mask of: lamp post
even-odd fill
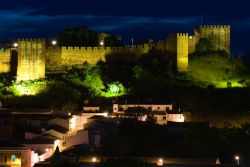
[[[53,46],[57,45],[57,41],[56,40],[52,40],[51,43]]]
[[[93,163],[97,162],[96,161],[96,157],[93,157],[92,160]]]
[[[159,158],[157,162],[157,166],[163,166],[163,159],[161,158]]]
[[[237,160],[237,164],[239,167],[240,159],[240,158],[237,154],[235,157],[236,162]]]
[[[18,43],[14,42],[16,43],[13,43],[14,48],[17,48],[18,47]]]
[[[104,41],[100,41],[99,45],[100,43],[100,46],[104,46]]]

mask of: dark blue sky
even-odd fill
[[[234,1],[224,0],[172,0],[173,1],[165,0],[0,0],[0,40],[11,39],[21,37],[52,37],[56,36],[56,32],[68,27],[75,27],[86,26],[97,31],[102,31],[122,35],[123,39],[129,39],[133,37],[135,40],[152,38],[161,39],[165,39],[168,33],[175,32],[187,32],[192,33],[194,26],[201,23],[201,16],[203,16],[203,24],[231,24],[232,51],[237,53],[250,52],[248,39],[250,39],[250,2],[241,0]]]

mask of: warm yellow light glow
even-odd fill
[[[54,40],[50,43],[53,45],[57,45],[57,41],[55,40]]]
[[[237,154],[235,157],[236,162],[237,160],[237,164],[239,167],[240,159],[240,158]]]
[[[60,140],[55,140],[54,143],[54,149],[55,151],[58,145],[59,148]]]
[[[158,160],[157,165],[160,166],[164,165],[163,164],[163,159],[161,158],[159,159]]]
[[[96,162],[96,157],[93,157],[92,160],[92,162]]]
[[[18,43],[13,43],[13,45],[15,48],[18,47]]]
[[[104,41],[100,41],[100,46],[104,46]]]

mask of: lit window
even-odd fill
[[[16,161],[16,156],[14,155],[11,156],[11,161],[14,162]]]

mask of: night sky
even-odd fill
[[[0,0],[0,40],[14,39],[20,37],[55,37],[57,32],[68,27],[78,27],[85,26],[97,31],[108,32],[122,36],[124,40],[128,42],[132,37],[135,40],[152,38],[157,39],[165,39],[168,33],[175,32],[185,32],[192,33],[194,26],[200,24],[203,19],[203,24],[231,24],[232,50],[233,53],[245,53],[250,52],[248,39],[250,39],[250,2],[239,0],[230,1],[228,0],[174,0],[171,1],[167,0]]]

